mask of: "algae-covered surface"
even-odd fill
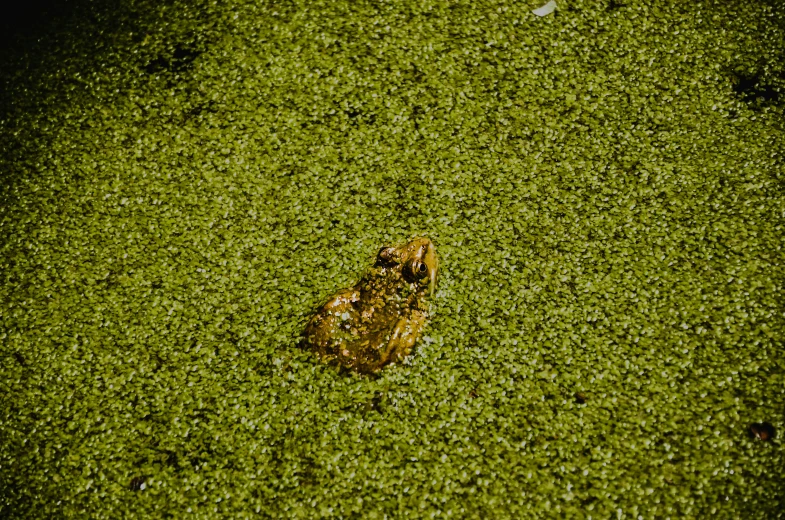
[[[31,32],[20,34],[0,56],[0,277],[0,516],[7,518],[399,518],[782,518],[785,507],[785,317],[783,313],[785,189],[785,14],[775,1],[559,0],[557,11],[539,18],[531,12],[545,1],[81,1]],[[440,255],[440,277],[431,320],[410,359],[371,378],[338,371],[296,345],[312,311],[338,289],[353,284],[381,247],[419,235],[431,237]],[[749,434],[753,423],[768,423],[775,434],[766,441]]]

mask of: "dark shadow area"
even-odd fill
[[[166,72],[179,73],[189,71],[193,62],[201,53],[201,51],[181,46],[177,46],[170,56],[160,56],[149,62],[143,69],[149,74],[154,74],[162,72]]]
[[[35,40],[40,33],[52,21],[66,17],[80,0],[28,0],[16,3],[10,8],[4,9],[0,21],[0,49],[4,53],[12,45],[26,41]]]
[[[735,93],[743,100],[748,103],[763,102],[777,102],[779,98],[779,91],[772,85],[764,83],[760,74],[748,75],[750,74],[736,74],[732,79],[732,87]]]

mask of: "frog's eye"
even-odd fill
[[[428,269],[425,263],[421,262],[417,262],[412,266],[412,270],[414,275],[416,279],[420,280],[428,276]]]
[[[407,262],[403,272],[404,278],[411,283],[420,282],[429,277],[429,271],[428,267],[424,262],[418,260],[414,260]]]

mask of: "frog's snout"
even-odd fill
[[[428,269],[429,283],[429,291],[430,297],[434,297],[437,282],[438,264],[438,260],[433,243],[429,241],[425,246],[425,252],[423,260]]]

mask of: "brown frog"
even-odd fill
[[[305,330],[303,340],[304,346],[313,350],[326,361],[339,364],[362,373],[376,373],[386,365],[403,360],[411,351],[428,317],[428,298],[433,296],[437,280],[438,260],[434,245],[428,238],[418,237],[401,246],[384,247],[379,251],[375,263],[354,287],[342,290],[331,297],[310,320]]]

